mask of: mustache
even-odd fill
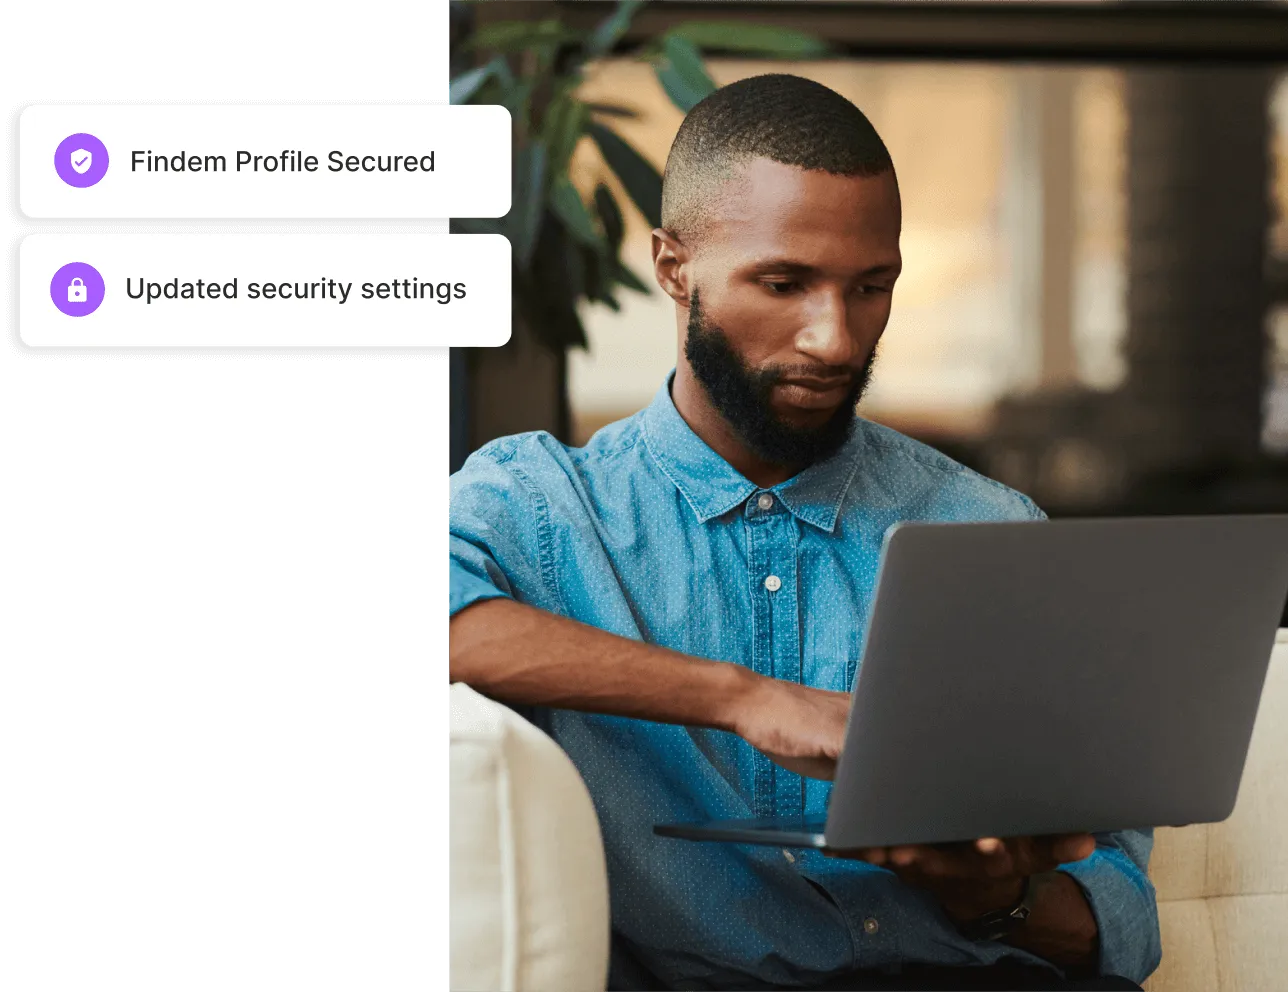
[[[770,366],[755,370],[747,369],[748,380],[761,396],[767,396],[774,387],[786,381],[797,380],[819,380],[848,388],[855,392],[855,403],[870,379],[877,356],[875,347],[860,366],[832,365],[817,363],[793,363]]]
[[[795,378],[829,380],[841,379],[852,381],[862,370],[847,366],[838,366],[803,364],[769,366],[761,372],[776,379]]]

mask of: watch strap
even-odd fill
[[[1019,900],[1012,906],[987,913],[958,927],[964,936],[974,941],[999,940],[1008,935],[1025,922],[1031,913],[1036,889],[1035,876],[1028,876]]]

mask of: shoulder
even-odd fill
[[[530,490],[546,494],[572,486],[576,488],[581,481],[618,466],[633,455],[641,438],[639,414],[603,427],[581,449],[569,446],[547,431],[526,432],[495,439],[475,451],[452,477],[453,494],[465,487],[508,480]]]
[[[1016,520],[1045,518],[1043,512],[1028,496],[965,466],[934,448],[885,426],[860,418],[857,422],[862,477],[889,496],[907,503],[916,516],[926,519],[955,520]]]

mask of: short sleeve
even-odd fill
[[[541,529],[546,507],[532,478],[511,461],[512,449],[489,446],[472,455],[461,469],[451,477],[450,492],[449,583],[450,615],[454,615],[468,606],[490,598],[507,597],[550,609],[551,592],[542,565]]]

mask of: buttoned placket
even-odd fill
[[[799,523],[772,492],[761,492],[752,495],[745,504],[744,518],[748,536],[749,579],[753,614],[753,669],[762,675],[798,683],[802,678],[799,612],[799,588],[797,562]],[[801,815],[804,811],[804,784],[800,776],[775,765],[763,753],[757,752],[755,758],[754,816],[778,816]]]

